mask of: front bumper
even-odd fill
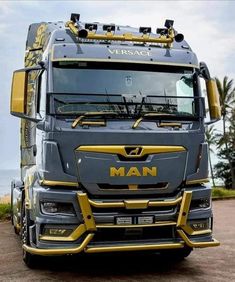
[[[77,193],[78,201],[83,219],[83,223],[78,226],[69,236],[65,237],[40,236],[40,240],[62,242],[73,242],[82,238],[82,240],[79,246],[67,247],[62,248],[58,245],[52,248],[40,248],[29,246],[24,244],[23,249],[31,254],[42,255],[53,255],[74,254],[82,252],[91,253],[111,252],[130,251],[144,251],[151,250],[174,249],[183,248],[187,246],[191,248],[200,248],[218,246],[220,243],[215,239],[210,237],[212,230],[210,229],[198,231],[194,231],[187,223],[192,195],[192,191],[184,191],[183,195],[173,200],[165,201],[137,200],[111,201],[95,201],[88,199],[87,193]],[[170,207],[179,206],[178,213],[176,220],[168,221],[157,221],[152,224],[132,225],[97,224],[93,215],[92,208],[100,209],[111,208],[122,208],[127,210],[146,209],[153,207]],[[114,233],[116,228],[134,228],[165,227],[168,226],[175,226],[178,237],[164,242],[155,240],[151,242],[125,242],[117,244],[108,243],[106,244],[93,243],[95,239],[97,231],[104,229],[113,229]],[[196,239],[192,239],[188,236],[195,236]]]

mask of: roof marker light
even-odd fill
[[[151,27],[140,27],[139,30],[139,32],[144,34],[151,33]]]
[[[115,25],[109,24],[111,25],[103,25],[103,30],[108,32],[115,31]]]
[[[165,22],[165,25],[164,26],[169,29],[169,28],[173,27],[174,23],[174,21],[172,20],[167,19]]]
[[[70,20],[75,23],[78,21],[79,21],[80,18],[80,14],[72,13],[71,16]]]
[[[157,28],[156,33],[162,35],[167,35],[168,33],[168,29],[166,28]]]
[[[85,25],[85,29],[86,29],[90,30],[88,31],[97,30],[98,26],[97,24],[91,23],[86,23]]]

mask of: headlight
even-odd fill
[[[73,205],[70,203],[51,202],[41,202],[41,209],[42,213],[46,214],[55,215],[65,215],[74,216],[76,215],[75,212]]]
[[[209,198],[203,198],[199,199],[196,199],[191,201],[190,209],[192,210],[194,209],[209,208],[211,204],[211,199]]]

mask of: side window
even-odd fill
[[[45,70],[41,73],[39,81],[39,93],[38,98],[39,96],[38,105],[38,114],[39,112],[42,118],[45,117],[46,111],[46,97],[47,79],[47,73]]]
[[[193,87],[193,76],[191,75],[183,75],[176,83],[176,90],[177,96],[182,96],[186,98],[178,98],[177,100],[178,112],[188,113],[190,114],[194,114],[193,104],[193,100],[191,99],[190,98],[194,96]]]
[[[38,81],[39,71],[37,70],[33,70],[28,73],[28,78],[27,95],[27,99],[26,114],[31,117],[34,118],[36,117],[37,109],[37,99],[38,85]]]
[[[208,101],[206,89],[206,86],[205,79],[200,77],[199,76],[200,88],[201,92],[201,96],[205,99],[205,111],[206,115],[205,122],[211,121],[210,120],[209,110]]]

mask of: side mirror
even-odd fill
[[[212,79],[210,79],[206,81],[206,87],[208,99],[209,110],[211,122],[213,122],[217,121],[221,119],[221,109],[220,104],[218,91],[216,83],[216,81]]]
[[[208,102],[210,117],[211,121],[207,124],[213,123],[221,119],[221,111],[219,97],[216,81],[210,77],[210,73],[207,66],[204,62],[201,62],[200,65],[200,76],[204,78],[206,85],[206,87]]]
[[[37,66],[33,68],[32,68],[17,70],[13,73],[12,84],[11,92],[10,113],[15,116],[18,117],[30,120],[34,122],[37,122],[41,120],[36,117],[32,117],[28,115],[27,114],[27,102],[28,88],[29,72],[31,71],[35,71],[40,70],[43,68],[41,66]]]
[[[10,111],[12,115],[19,117],[23,117],[26,113],[26,106],[27,86],[27,72],[24,70],[18,70],[13,73],[12,83],[11,94],[11,100]]]

